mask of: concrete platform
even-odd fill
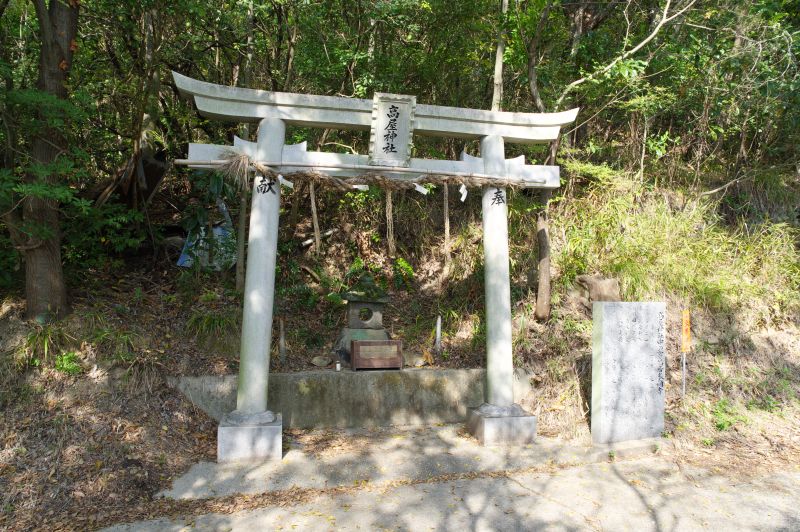
[[[540,436],[535,444],[498,447],[484,447],[458,424],[430,427],[402,428],[320,430],[311,432],[327,442],[325,447],[308,450],[300,443],[289,440],[289,449],[281,461],[224,464],[204,462],[195,465],[184,475],[174,480],[171,488],[162,492],[158,496],[177,499],[198,499],[229,496],[238,493],[252,494],[300,488],[320,489],[365,484],[384,485],[403,480],[423,481],[430,478],[452,475],[509,471],[603,462],[653,455],[662,445],[661,440],[644,440],[611,445],[592,445],[588,442],[568,444]]]
[[[290,373],[271,373],[269,377],[268,394],[269,409],[282,414],[284,428],[371,428],[387,426],[422,426],[466,421],[469,407],[476,407],[484,403],[485,369],[438,369],[414,368],[405,370],[339,371],[326,370]],[[221,376],[183,377],[171,380],[170,384],[178,389],[197,406],[217,421],[236,408],[237,375]],[[514,383],[514,399],[518,402],[532,391],[529,377],[518,369]]]

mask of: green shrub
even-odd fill
[[[287,304],[295,308],[309,310],[315,308],[320,298],[319,294],[311,287],[305,284],[301,283],[295,285],[285,286],[287,287],[279,286],[277,290],[278,296],[282,299],[286,300]]]
[[[412,283],[414,279],[415,273],[412,266],[404,258],[400,257],[393,262],[393,276],[395,288],[399,289],[403,288],[408,289],[412,288]]]
[[[21,275],[21,270],[20,257],[7,234],[6,228],[0,223],[0,288],[8,288],[14,285]]]
[[[101,207],[85,206],[79,211],[68,208],[63,227],[64,235],[62,256],[66,265],[80,271],[92,268],[103,268],[114,264],[114,256],[129,250],[137,249],[146,238],[146,231],[140,224],[144,220],[142,212],[131,210],[120,204],[107,203]]]

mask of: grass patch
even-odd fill
[[[630,299],[646,299],[670,293],[699,305],[716,310],[731,310],[756,304],[762,312],[763,320],[785,320],[800,309],[800,231],[786,223],[773,223],[767,220],[755,226],[741,225],[727,228],[718,214],[718,204],[702,198],[690,201],[679,196],[671,197],[651,191],[622,172],[611,179],[605,166],[600,177],[590,176],[599,184],[590,186],[584,196],[565,202],[554,213],[554,227],[563,228],[563,241],[554,246],[554,261],[561,274],[560,283],[570,286],[578,274],[598,272],[618,278],[624,295]]]
[[[42,324],[33,324],[23,343],[17,351],[17,361],[20,366],[38,366],[49,363],[54,356],[76,340],[67,331],[61,322]]]
[[[711,413],[714,421],[715,428],[720,431],[724,431],[728,430],[734,425],[741,422],[746,422],[747,418],[739,413],[738,409],[731,401],[725,398],[719,400],[715,403]]]
[[[69,375],[76,375],[82,373],[82,368],[79,363],[78,354],[72,351],[57,356],[55,360],[55,368],[56,370]]]
[[[105,322],[101,325],[92,328],[88,331],[87,338],[92,345],[96,348],[101,357],[120,363],[127,364],[133,361],[136,357],[136,343],[138,339],[134,333],[124,330],[119,330]]]
[[[197,337],[208,338],[221,338],[231,333],[229,332],[238,330],[239,324],[238,314],[228,309],[201,309],[193,312],[187,322],[187,328],[189,332]]]

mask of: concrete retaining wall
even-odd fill
[[[271,411],[282,413],[284,428],[371,427],[394,425],[425,425],[465,421],[468,407],[477,407],[485,401],[485,369],[433,369],[417,368],[398,371],[318,371],[269,374],[268,403]],[[173,381],[172,385],[182,392],[196,405],[218,421],[226,413],[235,410],[237,375],[224,376],[182,377]],[[514,398],[518,402],[531,391],[530,379],[519,370],[515,376]]]

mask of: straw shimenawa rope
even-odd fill
[[[250,179],[249,174],[252,163],[249,157],[231,150],[224,153],[223,157],[226,162],[218,167],[217,171],[223,175],[228,181],[235,185],[237,190],[250,190]]]
[[[415,189],[415,185],[431,184],[433,185],[460,184],[470,187],[480,187],[488,185],[498,187],[509,187],[513,188],[530,186],[531,182],[519,179],[465,175],[422,173],[414,177],[400,178],[387,176],[377,172],[366,172],[359,176],[345,179],[315,170],[279,174],[285,179],[292,181],[304,181],[343,191],[352,191],[354,185],[376,185],[388,190]],[[251,182],[248,174],[251,169],[271,179],[277,179],[279,173],[267,166],[252,160],[249,156],[231,150],[223,154],[224,163],[218,166],[217,170],[238,187],[249,189]]]

